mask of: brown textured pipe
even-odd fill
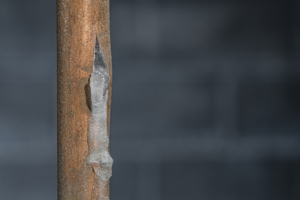
[[[57,70],[58,80],[57,106],[58,120],[57,126],[58,130],[58,200],[85,200],[96,199],[94,190],[95,186],[95,176],[92,166],[88,165],[86,161],[88,154],[88,146],[87,137],[90,112],[88,104],[90,96],[87,87],[88,81],[93,69],[95,41],[97,35],[98,40],[106,61],[110,78],[112,80],[111,54],[110,39],[109,14],[109,0],[57,0],[57,52],[58,66]],[[109,90],[107,120],[109,133],[109,128],[111,93],[111,85],[112,81],[110,81],[108,89]],[[108,183],[103,192],[102,190],[101,198],[105,199],[109,199],[109,186]]]

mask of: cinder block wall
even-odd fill
[[[112,155],[115,159],[114,172],[111,183],[112,199],[159,200],[197,200],[201,199],[210,200],[261,200],[270,199],[295,200],[300,198],[299,154],[300,108],[298,104],[300,100],[299,63],[299,4],[295,1],[253,1],[249,2],[231,1],[169,1],[165,0],[135,1],[121,1],[112,1],[111,14],[112,48],[114,69],[111,142]]]

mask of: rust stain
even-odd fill
[[[96,34],[98,37],[99,42],[107,63],[110,79],[112,80],[112,71],[110,39],[109,14],[109,0],[57,0],[57,38],[58,66],[57,70],[58,80],[58,90],[57,109],[58,121],[57,125],[58,129],[58,200],[88,200],[93,199],[94,172],[91,166],[87,165],[86,159],[88,155],[88,146],[87,142],[88,122],[90,114],[87,104],[85,87],[92,72],[95,42]],[[110,81],[109,87],[108,110],[108,116],[107,120],[109,133],[111,92],[112,81]],[[103,192],[103,195],[109,199],[109,184]]]

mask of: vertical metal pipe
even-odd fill
[[[109,0],[57,0],[57,81],[58,86],[57,101],[57,113],[58,121],[57,125],[58,133],[58,200],[82,200],[99,199],[94,193],[93,188],[95,185],[95,173],[92,166],[87,164],[88,150],[88,129],[90,114],[90,108],[88,105],[90,101],[89,83],[89,79],[93,71],[95,43],[97,37],[102,52],[104,56],[110,78],[108,89],[107,118],[108,134],[109,132],[112,73],[110,37],[109,14]],[[101,199],[109,200],[109,184],[105,188],[101,193]]]

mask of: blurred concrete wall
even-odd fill
[[[113,69],[113,87],[111,125],[111,152],[115,161],[111,183],[111,199],[126,200],[242,200],[296,200],[300,199],[300,70],[300,24],[299,3],[295,0],[256,0],[249,2],[230,0],[111,0],[111,26]],[[0,142],[0,199],[48,200],[56,198],[56,13],[55,0],[1,0],[0,5]]]

